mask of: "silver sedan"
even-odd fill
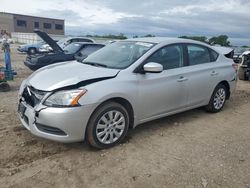
[[[232,59],[227,58],[213,47],[202,43],[184,39],[162,38],[141,38],[119,41],[109,45],[94,53],[81,62],[66,62],[45,67],[34,73],[22,83],[19,93],[19,101],[18,110],[22,124],[33,134],[44,138],[62,142],[74,142],[87,140],[89,144],[97,148],[108,148],[122,141],[130,128],[133,128],[142,123],[173,114],[203,106],[210,112],[219,112],[223,107],[226,101],[234,90],[236,85],[236,67]]]

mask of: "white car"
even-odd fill
[[[184,39],[156,38],[138,38],[115,42],[93,53],[81,62],[72,61],[45,67],[34,73],[26,80],[22,84],[19,91],[19,111],[21,122],[33,135],[61,142],[75,142],[85,140],[96,148],[108,148],[122,141],[126,135],[129,128],[133,128],[142,123],[195,108],[203,106],[210,112],[219,112],[223,108],[226,101],[234,90],[236,85],[236,67],[232,59],[227,58],[213,47],[200,42]]]

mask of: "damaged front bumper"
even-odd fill
[[[58,108],[48,107],[41,104],[35,107],[30,106],[24,101],[20,100],[18,110],[20,119],[23,126],[33,134],[40,137],[60,142],[68,143],[72,142],[76,142],[84,140],[85,135],[85,131],[88,121],[93,109],[93,106],[89,105],[67,108]]]

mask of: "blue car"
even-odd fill
[[[39,49],[42,45],[47,44],[43,41],[42,41],[40,42],[39,42],[31,44],[20,45],[17,49],[19,52],[31,54],[35,54],[39,52]]]

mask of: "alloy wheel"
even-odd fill
[[[125,116],[120,111],[116,110],[112,110],[107,112],[103,115],[101,117],[98,121],[96,128],[96,135],[98,140],[103,144],[111,144],[118,140],[122,135],[125,129],[125,123],[126,125]]]
[[[221,109],[223,106],[225,102],[226,98],[226,90],[225,92],[224,88],[220,88],[220,90],[219,88],[215,94],[214,99],[213,103],[214,101],[214,108],[217,110]]]

